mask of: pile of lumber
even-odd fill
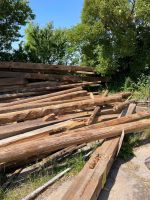
[[[97,76],[94,71],[92,67],[69,66],[55,65],[31,63],[9,62],[0,62],[0,101],[7,100],[24,97],[34,96],[48,93],[54,91],[59,91],[65,89],[73,88],[79,86],[97,85],[101,82],[107,83],[108,79],[103,77]]]
[[[62,87],[66,85],[59,85],[59,90],[48,90],[43,94],[38,93],[33,97],[32,95],[27,98],[23,96],[17,100],[14,98],[9,102],[3,100],[0,104],[0,171],[5,173],[17,170],[22,171],[23,167],[30,165],[30,169],[38,170],[37,166],[41,166],[47,167],[49,161],[57,158],[61,158],[83,147],[92,142],[100,140],[104,142],[97,148],[88,161],[62,199],[67,200],[73,199],[76,200],[96,200],[106,181],[106,178],[112,164],[121,147],[124,135],[134,132],[137,132],[150,127],[150,110],[140,110],[134,101],[128,99],[132,93],[128,92],[117,93],[109,95],[108,90],[100,94],[89,92],[82,87],[86,82],[81,83],[77,83],[72,87]],[[71,73],[81,73],[81,67],[71,67],[67,66],[63,67],[57,66],[55,70],[51,65],[34,64],[8,63],[1,63],[0,68],[5,74],[0,77],[9,78],[6,76],[16,76],[19,72],[19,76],[25,80],[35,77],[48,77],[47,73],[55,71],[59,71]],[[83,67],[83,71],[93,73],[92,68]],[[29,86],[29,82],[27,85],[20,88],[26,88],[26,92],[31,92],[29,88],[34,88]],[[10,94],[1,94],[0,98],[5,95],[12,95]],[[20,87],[20,85],[11,87]],[[60,76],[64,76],[62,73]],[[40,87],[35,88],[40,89]]]

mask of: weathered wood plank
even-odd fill
[[[0,124],[3,124],[18,121],[22,121],[29,120],[42,117],[51,113],[57,114],[59,113],[63,114],[68,112],[72,110],[78,109],[82,109],[87,107],[90,106],[103,105],[103,104],[108,102],[108,103],[117,101],[122,99],[122,95],[115,95],[108,97],[104,97],[96,98],[93,100],[89,99],[91,100],[75,101],[77,102],[66,103],[58,105],[42,107],[42,108],[29,109],[21,111],[12,112],[10,113],[0,114]]]
[[[1,78],[0,81],[0,88],[1,86],[5,86],[20,85],[24,85],[28,83],[28,81],[26,79],[18,77],[19,78]]]
[[[60,84],[54,86],[54,84],[52,87],[52,82],[49,83],[49,87],[48,85],[46,86],[40,86],[40,83],[38,87],[36,86],[35,88],[33,84],[31,85],[32,84],[27,84],[26,87],[16,86],[3,87],[0,92],[3,93],[10,92],[8,93],[19,92],[35,92],[52,91],[56,91],[72,88],[82,86],[82,87],[87,86],[92,86],[99,85],[101,81],[98,81],[94,82],[86,82],[70,84],[62,84],[62,82],[60,86]]]
[[[37,108],[39,108],[47,106],[54,105],[53,102],[54,101],[67,100],[73,98],[79,97],[83,97],[87,95],[87,91],[81,90],[83,91],[70,92],[70,93],[57,96],[50,97],[40,100],[39,100],[32,102],[16,105],[13,106],[13,104],[10,108],[10,106],[5,107],[1,107],[0,112],[0,114],[12,112],[30,109]]]
[[[69,188],[63,197],[62,200],[69,200],[71,196],[71,200],[96,200],[99,195],[101,190],[104,186],[106,179],[107,175],[115,157],[116,153],[117,151],[118,153],[118,148],[120,141],[121,137],[118,137],[104,142],[101,147],[98,147],[93,154],[90,159],[86,164],[79,174],[77,176],[75,180]],[[128,108],[126,112],[126,116],[127,115],[134,113],[135,105],[131,104]]]
[[[86,123],[86,125],[90,125],[94,122],[95,118],[98,114],[99,112],[100,114],[100,108],[98,105],[94,110],[90,117],[89,118]]]
[[[57,134],[53,136],[49,136],[32,141],[31,138],[29,141],[25,141],[20,143],[8,145],[7,148],[5,147],[0,148],[0,162],[3,166],[4,165],[10,162],[16,162],[26,158],[27,159],[32,157],[38,155],[46,153],[50,153],[55,151],[72,145],[85,143],[101,139],[111,138],[117,136],[119,136],[122,132],[123,129],[125,133],[125,134],[130,133],[134,131],[140,131],[146,128],[150,128],[150,119],[143,119],[145,120],[141,120],[133,122],[122,124],[117,125],[104,128],[92,129],[80,131],[71,131],[61,134]]]
[[[99,147],[94,152],[89,160],[81,171],[77,176],[74,181],[69,188],[62,198],[62,200],[71,200],[69,199],[76,200],[97,200],[97,198],[101,190],[104,186],[104,184],[106,180],[107,175],[112,164],[116,153],[119,140],[118,138],[114,138],[116,139],[112,139],[105,142]]]
[[[0,62],[0,69],[14,69],[34,71],[40,72],[39,71],[45,72],[58,71],[71,72],[82,71],[93,72],[93,68],[89,67],[72,66],[58,65],[43,64],[39,63],[31,63],[15,62]]]
[[[82,89],[82,87],[74,87],[76,88],[67,89],[62,91],[50,93],[51,94],[42,95],[34,97],[33,97],[26,99],[19,100],[9,103],[9,105],[6,104],[6,106],[12,106],[16,105],[21,104],[32,102],[33,102],[37,101],[36,102],[40,100],[42,100],[46,98],[54,97],[65,94],[72,92],[79,91],[83,90]],[[5,106],[4,104],[3,106]]]

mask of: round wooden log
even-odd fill
[[[10,106],[8,107],[16,105],[21,104],[38,101],[38,100],[42,100],[46,98],[56,97],[57,96],[70,93],[70,92],[81,91],[82,89],[82,87],[77,87],[75,88],[67,89],[62,91],[56,92],[50,94],[42,95],[34,97],[28,98],[29,99],[24,99],[17,101],[16,101],[9,103],[9,105],[6,104],[6,106]],[[3,106],[4,108],[4,105]]]
[[[53,105],[53,101],[72,99],[72,98],[81,97],[81,96],[83,97],[87,95],[87,91],[82,90],[82,91],[71,92],[71,93],[66,94],[54,97],[51,97],[44,99],[32,102],[26,103],[22,103],[18,105],[13,105],[10,107],[11,106],[3,107],[0,109],[0,114],[6,113],[13,112],[21,110],[25,110],[34,108],[38,108],[48,106]]]
[[[141,120],[133,122],[122,124],[117,125],[104,128],[92,129],[80,131],[71,131],[70,133],[62,134],[57,134],[53,136],[49,136],[42,138],[41,139],[32,141],[33,140],[25,141],[19,145],[19,143],[10,145],[9,146],[0,148],[0,163],[4,165],[5,163],[9,162],[22,160],[26,158],[27,159],[33,156],[43,154],[47,152],[51,153],[55,151],[72,145],[84,143],[101,139],[111,138],[112,137],[119,136],[122,132],[123,129],[125,132],[125,134],[145,129],[150,127],[150,119],[143,119],[145,120]]]
[[[93,100],[89,99],[89,100],[78,101],[71,103],[66,103],[58,105],[50,106],[39,108],[31,109],[20,111],[13,112],[4,114],[0,114],[0,124],[3,124],[18,121],[22,121],[29,120],[42,117],[51,113],[58,114],[60,113],[63,114],[76,109],[82,109],[90,106],[101,105],[108,103],[114,102],[122,99],[122,95],[112,95],[114,96],[96,98]]]

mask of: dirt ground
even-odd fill
[[[150,156],[150,141],[146,139],[146,143],[143,143],[138,147],[134,149],[135,157],[134,157],[126,162],[121,162],[120,160],[116,160],[113,165],[107,179],[107,182],[98,199],[99,200],[150,200],[150,170],[147,169],[144,163],[145,159]],[[61,200],[62,197],[73,181],[75,177],[65,177],[59,182],[55,184],[51,187],[46,190],[43,194],[39,196],[36,200]]]

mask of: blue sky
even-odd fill
[[[39,24],[42,28],[44,26],[49,22],[53,22],[55,28],[67,28],[71,27],[76,24],[80,22],[81,11],[82,11],[84,0],[27,0],[29,1],[29,5],[33,11],[33,12],[36,16],[34,22]],[[23,36],[24,36],[24,33],[25,27],[22,27],[20,31]],[[18,47],[18,42],[14,42],[13,45],[14,49]],[[23,37],[19,40],[25,40],[25,37]]]
[[[42,26],[46,25],[49,22],[53,22],[55,28],[67,28],[72,26],[80,22],[81,11],[82,11],[84,0],[29,0],[29,4],[36,16],[34,22],[40,24],[38,25]],[[24,34],[24,28],[25,30],[24,26],[21,30],[21,33]]]
[[[83,0],[29,0],[29,4],[33,11],[36,15],[36,17],[35,21],[41,25],[45,25],[47,22],[52,21],[53,21],[55,26],[58,27],[69,27],[76,24],[76,23],[80,21],[80,16],[83,5]]]

